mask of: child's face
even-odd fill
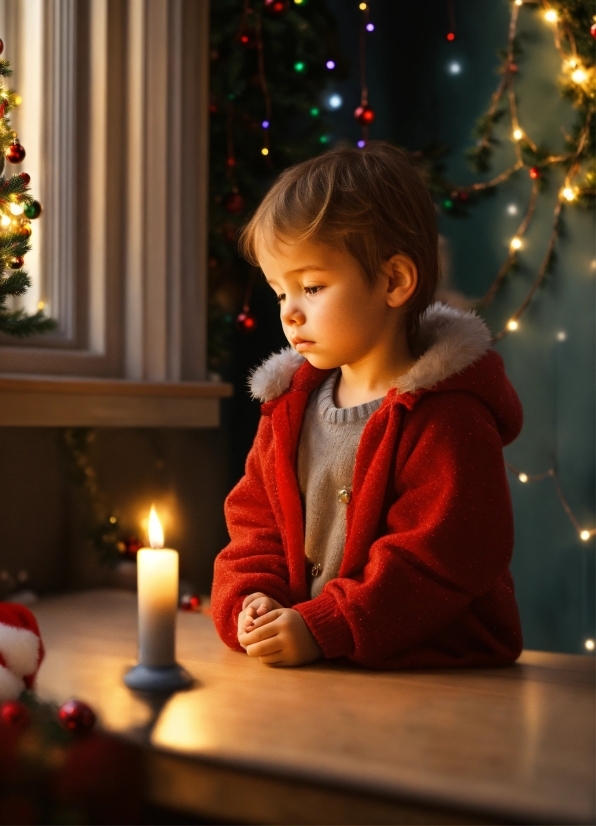
[[[320,369],[329,369],[360,362],[383,345],[388,336],[395,337],[395,326],[401,319],[396,317],[395,304],[388,300],[388,281],[381,275],[373,287],[366,281],[356,260],[347,253],[324,244],[307,241],[292,243],[278,241],[271,251],[262,250],[258,260],[269,284],[274,290],[280,304],[280,314],[284,332],[290,344],[314,366]]]

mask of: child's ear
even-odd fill
[[[386,262],[386,267],[385,272],[388,280],[387,287],[387,302],[390,307],[399,307],[406,303],[415,291],[418,281],[418,274],[416,265],[410,257],[401,253],[393,256]]]

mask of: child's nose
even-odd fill
[[[282,322],[288,326],[295,325],[299,325],[304,323],[305,319],[304,313],[300,307],[296,302],[286,301],[282,309],[281,316]]]

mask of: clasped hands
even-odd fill
[[[238,616],[238,640],[249,656],[258,657],[262,663],[273,666],[297,666],[312,662],[322,657],[322,651],[300,613],[294,609],[286,608],[263,593],[257,592],[246,597],[243,602],[242,609]]]

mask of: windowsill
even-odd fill
[[[232,395],[232,385],[218,382],[169,382],[132,381],[121,379],[104,379],[0,374],[0,426],[25,427],[74,427],[97,426],[126,427],[218,427],[220,399]]]

